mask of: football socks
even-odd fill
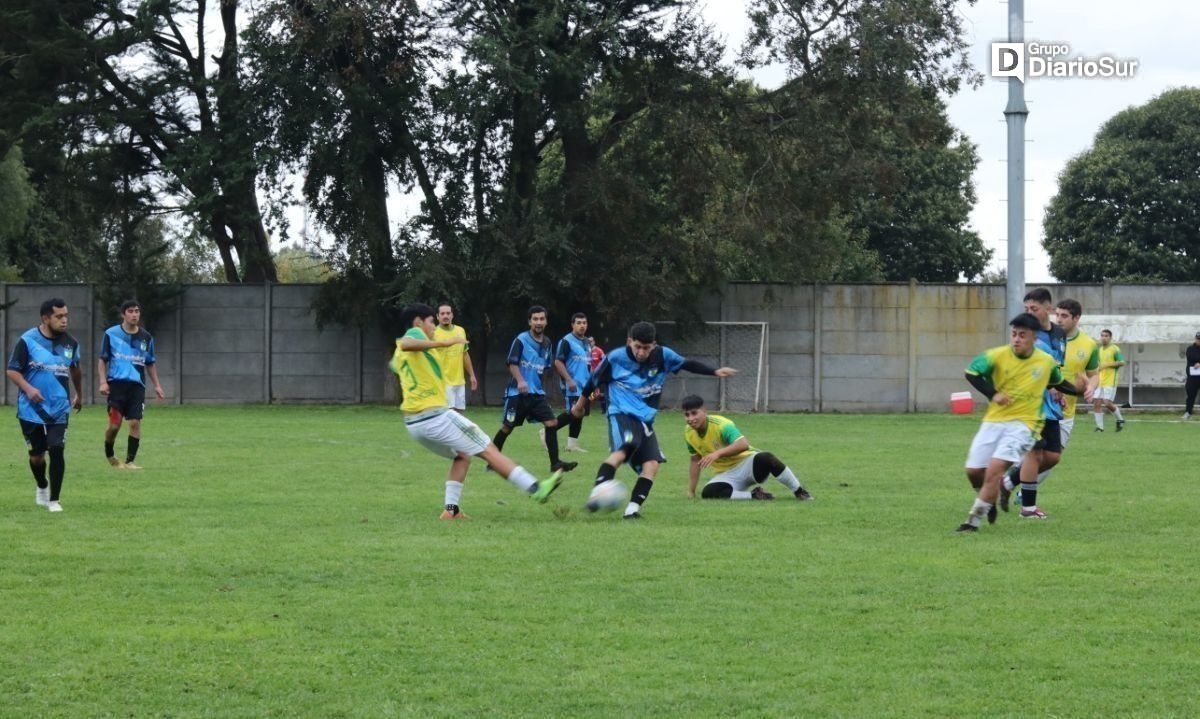
[[[127,454],[126,463],[132,463],[134,460],[138,451],[140,443],[140,438],[131,436],[129,435],[127,445]]]
[[[461,496],[463,489],[463,483],[458,481],[448,480],[445,483],[444,503],[447,509],[458,506],[460,502]]]
[[[532,493],[537,489],[538,483],[537,479],[529,472],[521,466],[517,465],[507,478],[507,480],[521,490]]]

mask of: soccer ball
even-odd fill
[[[617,480],[607,480],[593,487],[585,506],[588,511],[593,512],[601,511],[606,512],[613,511],[622,505],[627,500],[627,491],[625,486]]]

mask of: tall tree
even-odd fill
[[[109,137],[132,133],[151,158],[166,190],[182,194],[220,252],[228,281],[275,280],[275,273],[256,193],[257,168],[253,154],[256,119],[248,116],[239,57],[238,0],[221,0],[217,14],[221,43],[213,56],[208,43],[212,20],[206,0],[111,1],[99,3],[63,0],[29,3],[8,0],[0,8],[0,23],[10,30],[3,35],[8,62],[0,76],[0,82],[18,110],[5,119],[5,137],[22,137],[41,132],[53,135],[54,128],[67,123],[87,141],[102,145]]]
[[[1059,190],[1049,204],[1045,220],[1045,247],[1051,259],[1050,271],[1060,280],[1069,282],[1132,281],[1200,282],[1200,145],[1200,88],[1181,88],[1164,93],[1146,104],[1118,113],[1101,127],[1091,148],[1071,160],[1059,177]]]

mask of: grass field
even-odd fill
[[[151,407],[137,473],[112,471],[102,460],[102,410],[92,406],[72,420],[62,515],[37,507],[15,419],[0,442],[0,717],[447,717],[1194,716],[1198,714],[1200,583],[1196,568],[1200,429],[1164,415],[1134,415],[1123,433],[1094,434],[1084,415],[1063,464],[1040,495],[1050,521],[1019,521],[1011,513],[973,537],[952,534],[972,503],[961,465],[979,417],[934,416],[771,415],[735,418],[756,447],[773,450],[796,470],[817,501],[704,503],[687,501],[681,415],[662,414],[656,426],[670,458],[638,523],[580,511],[604,441],[601,422],[586,424],[582,444],[591,451],[548,506],[538,506],[478,465],[470,471],[463,502],[471,522],[439,523],[445,462],[414,445],[394,409],[375,407]],[[541,476],[546,460],[534,429],[522,428],[506,451]],[[497,410],[471,413],[487,432],[496,429]]]

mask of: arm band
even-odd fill
[[[986,378],[981,375],[972,374],[968,372],[964,375],[970,385],[990,400],[991,400],[996,393],[996,389],[992,385]]]

